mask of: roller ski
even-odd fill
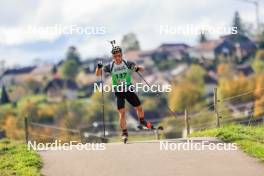
[[[123,130],[122,133],[122,135],[121,135],[123,143],[126,144],[128,140],[128,134],[127,130]]]
[[[163,127],[161,126],[155,127],[152,123],[147,121],[143,119],[141,120],[140,118],[140,124],[138,125],[138,129],[141,130],[163,130]]]

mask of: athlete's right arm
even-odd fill
[[[95,76],[101,76],[102,75],[102,71],[104,71],[106,73],[110,73],[111,72],[110,69],[110,64],[108,64],[104,66],[103,65],[99,63],[97,66],[95,74],[97,75]]]
[[[100,63],[98,63],[95,74],[97,75],[95,76],[101,76],[102,74],[102,69],[103,65]]]

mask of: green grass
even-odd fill
[[[1,140],[0,141],[0,175],[3,176],[19,175],[20,176],[37,176],[41,175],[40,170],[42,166],[41,158],[40,157],[36,152],[32,150],[28,150],[26,145],[20,142],[8,140],[9,139],[3,139]]]
[[[225,142],[232,142],[237,143],[240,148],[245,152],[251,156],[258,158],[262,161],[264,162],[264,125],[258,126],[248,126],[236,125],[232,124],[234,125],[227,125],[217,129],[212,129],[201,131],[194,132],[194,133],[189,136],[194,137],[215,137]]]

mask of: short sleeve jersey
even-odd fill
[[[113,63],[115,62],[110,63],[105,66],[104,67],[104,72],[109,73],[111,74],[112,78],[112,84],[115,86],[122,84],[124,84],[128,85],[132,84],[132,78],[131,73],[134,69],[135,65],[135,63],[130,61],[122,60],[122,63],[118,64]]]

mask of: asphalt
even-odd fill
[[[168,150],[161,150],[161,145],[159,141],[131,142],[127,144],[117,143],[105,144],[105,150],[79,150],[75,149],[67,151],[63,150],[55,150],[39,151],[44,163],[42,174],[49,176],[118,176],[264,176],[264,164],[260,162],[256,159],[248,156],[238,149],[239,150],[209,150],[209,145],[216,144],[221,142],[213,139],[195,139],[191,146],[193,146],[206,140],[205,146],[203,150],[185,150],[182,148],[179,150],[175,150],[175,145],[182,144],[188,142],[184,139],[171,140],[167,143],[171,148]],[[164,149],[166,142],[164,141],[162,149]],[[103,146],[97,148],[103,149]],[[87,148],[91,149],[91,145]]]

